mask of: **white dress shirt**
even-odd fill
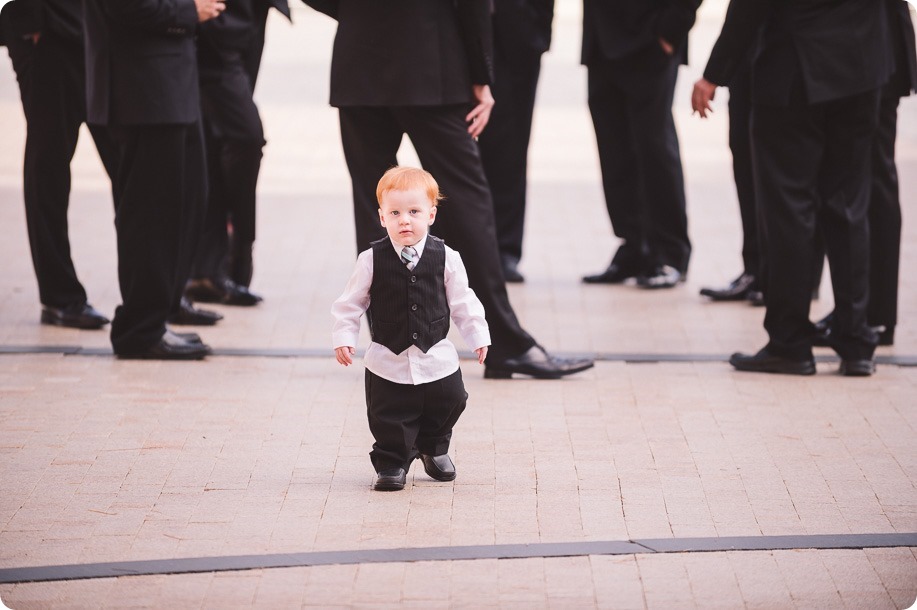
[[[458,370],[459,362],[455,346],[446,338],[434,345],[425,354],[413,344],[399,354],[395,354],[383,345],[371,341],[364,357],[365,368],[378,376],[396,383],[415,385],[442,379]],[[452,321],[466,343],[474,350],[490,345],[491,340],[482,305],[469,285],[466,271],[458,252],[445,245],[445,265],[444,280],[447,303]],[[335,320],[333,328],[332,341],[335,348],[343,346],[355,347],[359,337],[360,319],[370,305],[370,289],[373,277],[373,250],[371,248],[360,253],[354,271],[341,295],[332,305],[331,312]],[[413,246],[417,252],[417,262],[422,257],[427,235]],[[402,246],[391,242],[400,259]]]

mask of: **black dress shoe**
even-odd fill
[[[40,318],[42,324],[92,330],[101,328],[111,321],[87,303],[61,308],[43,306]]]
[[[169,360],[200,360],[210,353],[210,347],[202,343],[189,342],[172,332],[167,330],[157,343],[147,349],[140,352],[124,353],[116,354],[120,359],[146,359]]]
[[[839,374],[846,376],[871,376],[875,371],[875,363],[873,359],[845,359],[840,362]]]
[[[764,296],[763,292],[758,290],[749,290],[747,294],[747,298],[749,302],[752,306],[759,307],[765,305]]]
[[[894,345],[895,326],[881,326],[875,328],[878,334],[878,346],[889,346]]]
[[[815,333],[813,337],[813,345],[820,347],[830,347],[830,343],[829,341],[832,329],[834,318],[834,312],[832,311],[820,320],[814,323]]]
[[[486,361],[484,377],[490,379],[510,379],[514,373],[528,375],[540,379],[556,379],[594,367],[594,361],[589,358],[562,358],[551,356],[542,347],[535,345],[520,356],[493,363]]]
[[[593,275],[589,275],[582,278],[583,283],[600,284],[617,284],[624,283],[626,280],[637,277],[640,273],[635,269],[622,266],[616,263],[612,262],[604,272]]]
[[[772,354],[764,347],[757,354],[751,355],[735,353],[730,357],[729,361],[732,366],[741,371],[804,375],[814,375],[816,371],[814,359],[793,360]]]
[[[236,306],[253,306],[263,301],[263,297],[250,291],[247,287],[237,284],[228,278],[220,280],[206,278],[190,279],[185,288],[185,296],[194,302],[217,303]]]
[[[168,319],[169,323],[177,325],[192,325],[211,326],[216,324],[219,320],[224,319],[222,315],[213,311],[194,308],[188,299],[182,298],[179,311]]]
[[[432,456],[424,454],[420,454],[420,458],[424,465],[424,469],[428,476],[438,481],[453,481],[456,477],[456,472],[454,464],[448,454],[444,454],[439,456]]]
[[[756,277],[747,273],[743,273],[730,283],[727,287],[719,289],[705,287],[700,290],[700,295],[708,297],[713,301],[739,301],[747,299],[749,294],[754,288],[756,284]]]
[[[684,274],[680,271],[669,265],[658,265],[650,274],[642,275],[637,278],[637,282],[640,287],[647,289],[659,289],[675,287],[679,283],[685,281]]]
[[[406,483],[406,471],[402,468],[381,469],[377,474],[377,478],[374,485],[374,490],[379,491],[395,491],[402,490]]]
[[[509,283],[520,283],[524,282],[524,277],[517,269],[519,261],[514,257],[505,255],[501,257],[502,263],[502,267],[505,281]]]

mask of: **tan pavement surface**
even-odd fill
[[[593,370],[561,381],[484,381],[481,367],[467,359],[462,364],[470,399],[451,448],[460,475],[454,483],[435,483],[415,465],[403,493],[373,493],[361,366],[341,368],[331,356],[329,306],[345,284],[354,258],[349,180],[338,140],[336,111],[326,106],[333,21],[296,5],[293,26],[272,17],[257,97],[268,137],[261,180],[254,289],[267,299],[253,310],[216,306],[226,320],[200,334],[217,349],[304,350],[300,357],[214,356],[201,363],[117,361],[109,355],[0,353],[0,568],[323,551],[669,538],[917,532],[917,367],[884,365],[868,380],[839,377],[835,360],[821,361],[813,378],[735,373],[723,358],[735,350],[753,351],[764,344],[763,310],[743,303],[710,304],[697,295],[701,286],[723,284],[740,272],[740,232],[727,141],[726,90],[719,93],[715,117],[705,122],[690,116],[688,93],[721,26],[724,1],[705,2],[692,38],[693,65],[682,69],[675,105],[684,162],[694,254],[686,285],[654,293],[631,286],[584,286],[579,277],[603,269],[617,245],[606,216],[585,93],[585,69],[578,64],[579,2],[559,0],[554,47],[545,57],[532,142],[530,206],[522,268],[527,283],[510,286],[511,299],[526,328],[552,351],[606,355]],[[446,607],[561,608],[907,608],[917,599],[917,548],[811,549],[356,564],[0,585],[0,599],[10,608]],[[24,122],[12,69],[4,59],[0,85],[0,347],[109,348],[107,333],[42,327],[20,196]],[[74,261],[94,305],[109,314],[119,302],[110,192],[87,132],[74,159],[70,221]],[[877,354],[913,360],[917,353],[917,98],[901,104],[898,154],[905,222],[897,344]],[[684,356],[685,362],[626,363],[619,354]],[[828,277],[811,312],[815,320],[833,308]],[[417,163],[408,145],[401,162]]]

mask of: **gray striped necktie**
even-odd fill
[[[401,254],[401,261],[406,265],[409,270],[413,270],[416,265],[417,259],[417,252],[415,248],[411,246],[407,246],[402,249]]]

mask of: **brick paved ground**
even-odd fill
[[[700,537],[917,532],[917,367],[882,366],[870,380],[838,377],[835,362],[821,362],[815,378],[738,374],[716,357],[761,346],[763,311],[743,304],[708,304],[696,295],[701,285],[723,283],[740,271],[738,215],[730,178],[725,101],[706,124],[690,117],[686,95],[718,30],[724,2],[705,3],[692,43],[696,65],[682,71],[676,106],[685,162],[694,257],[686,285],[654,294],[631,287],[583,286],[578,277],[602,269],[615,247],[603,205],[585,97],[585,70],[577,65],[578,2],[560,0],[554,49],[546,57],[533,143],[531,210],[522,269],[528,282],[510,287],[511,298],[526,327],[548,347],[561,352],[686,355],[688,362],[627,363],[613,357],[585,373],[562,381],[485,381],[471,360],[462,364],[471,400],[456,432],[452,453],[460,472],[455,483],[436,483],[414,467],[411,488],[401,493],[373,493],[361,367],[341,368],[330,358],[328,307],[346,280],[353,258],[348,179],[339,146],[335,112],[325,105],[332,22],[297,6],[295,27],[273,20],[258,95],[269,139],[262,180],[255,287],[267,298],[253,311],[219,307],[226,321],[200,333],[217,348],[307,350],[300,358],[216,356],[201,363],[121,362],[106,355],[0,354],[0,568],[153,559],[416,547]],[[0,585],[0,598],[12,608],[85,607],[615,607],[909,607],[917,596],[917,558],[911,547],[858,550],[794,550],[364,564]],[[108,348],[107,333],[41,327],[21,203],[21,147],[24,125],[10,68],[0,69],[0,129],[9,145],[0,150],[0,346]],[[110,196],[90,139],[83,137],[75,161],[71,223],[74,257],[93,304],[109,313],[118,302]],[[902,103],[899,153],[906,220],[898,343],[880,356],[917,356],[917,283],[913,278],[917,248],[917,99]],[[812,317],[831,311],[827,278]]]

